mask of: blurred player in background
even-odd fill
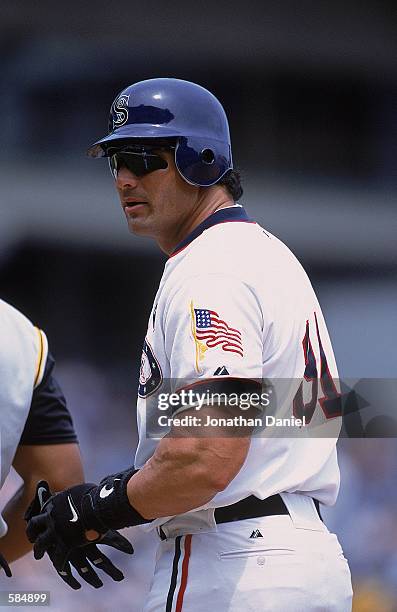
[[[30,519],[28,534],[39,557],[52,547],[54,567],[61,571],[71,554],[96,535],[98,540],[107,530],[142,524],[158,530],[159,546],[154,576],[145,611],[201,611],[213,607],[221,611],[262,610],[274,611],[315,610],[342,612],[350,610],[352,594],[349,567],[335,535],[329,533],[319,514],[319,503],[334,504],[340,484],[335,442],[340,425],[340,402],[336,380],[338,375],[332,348],[320,306],[303,268],[283,243],[256,224],[237,203],[242,194],[239,175],[233,168],[228,122],[221,104],[210,92],[195,84],[175,79],[154,79],[129,86],[116,97],[111,110],[109,134],[91,147],[90,155],[107,157],[128,226],[134,234],[152,237],[169,257],[150,315],[142,355],[138,395],[139,442],[133,467],[103,479],[100,485],[79,485],[50,498],[42,513]],[[278,398],[277,414],[300,423],[290,435],[267,430],[252,437],[253,415],[263,415],[263,406],[256,410],[252,399],[264,390],[263,379],[290,381]],[[231,410],[228,399],[215,405],[208,397],[221,393],[249,397],[248,412]],[[170,389],[179,391],[168,412],[169,428],[165,430],[159,400]],[[326,424],[331,424],[331,435],[323,435]],[[309,424],[318,435],[307,433]]]
[[[83,481],[84,477],[78,444],[71,417],[67,408],[66,401],[53,373],[54,359],[49,351],[46,336],[43,331],[34,326],[24,315],[0,299],[0,449],[1,489],[12,465],[23,480],[23,485],[9,501],[0,515],[0,562],[7,575],[11,575],[8,565],[31,550],[32,546],[26,536],[25,511],[36,491],[36,483],[44,478],[56,492]],[[88,563],[81,563],[81,559],[73,558],[70,562],[88,582],[98,587],[99,578],[90,571],[81,571]],[[78,584],[67,567],[61,577],[70,585]],[[45,489],[39,489],[39,508],[44,501]],[[122,574],[114,567],[116,579],[121,579]],[[110,561],[106,560],[98,567],[107,568]],[[102,557],[96,553],[96,558]]]

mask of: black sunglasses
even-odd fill
[[[112,174],[116,179],[119,169],[124,166],[137,177],[141,177],[154,171],[161,169],[166,169],[168,165],[167,161],[159,155],[153,151],[170,150],[174,148],[170,146],[166,147],[150,147],[138,146],[126,147],[120,149],[109,155],[109,163]]]

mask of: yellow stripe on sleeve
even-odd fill
[[[39,345],[39,351],[34,381],[34,388],[36,388],[40,383],[43,377],[45,365],[47,358],[48,349],[48,345],[46,337],[43,331],[36,327],[35,328],[38,335]]]

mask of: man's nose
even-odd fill
[[[124,166],[118,170],[116,181],[116,185],[120,190],[126,187],[130,187],[134,188],[138,185],[139,180],[133,173]]]

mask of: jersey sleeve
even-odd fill
[[[235,389],[258,390],[259,382],[262,376],[263,319],[259,302],[252,288],[237,278],[223,274],[204,274],[193,277],[186,282],[170,296],[164,318],[165,347],[170,366],[171,378],[175,383],[175,387],[184,388],[194,384],[196,388],[201,385],[208,387],[209,381],[214,389]]]
[[[29,413],[19,443],[23,445],[37,445],[71,443],[78,442],[74,429],[72,419],[67,407],[65,398],[59,385],[53,374],[55,362],[50,352],[46,352],[46,359],[42,364],[39,355],[38,366],[36,373],[36,385],[33,392]],[[44,345],[45,336],[41,331],[43,342],[43,356],[46,349],[46,340]]]

